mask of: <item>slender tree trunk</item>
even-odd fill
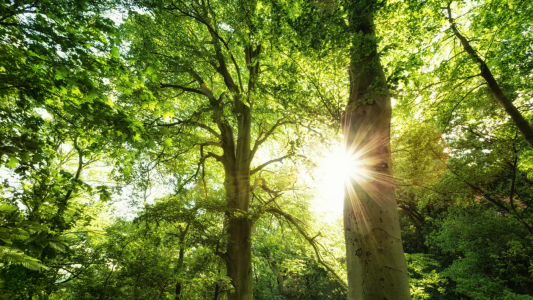
[[[392,179],[392,167],[390,149],[391,102],[383,71],[378,58],[373,30],[372,9],[352,12],[351,19],[355,35],[352,47],[352,57],[349,71],[350,79],[350,96],[342,125],[344,131],[346,151],[358,159],[365,169],[357,174],[346,184],[344,207],[344,224],[346,243],[348,278],[348,300],[410,300],[410,292],[406,262],[403,250],[396,199]]]
[[[136,279],[133,289],[134,299],[137,300],[138,298],[138,283],[141,277],[142,271],[139,271],[139,272]]]
[[[500,86],[494,77],[490,69],[483,59],[478,54],[470,44],[468,40],[460,33],[451,14],[450,2],[447,7],[448,13],[448,18],[453,34],[459,39],[464,49],[475,63],[479,66],[481,72],[480,74],[485,80],[492,93],[500,105],[511,118],[515,125],[531,148],[533,148],[533,129],[530,125],[524,118],[520,112],[501,90]]]
[[[214,297],[213,298],[214,300],[218,300],[220,292],[220,286],[217,282],[215,285]]]
[[[184,235],[182,235],[182,237],[180,240],[180,248],[178,261],[177,270],[180,271],[183,265],[184,257],[184,253],[185,249],[183,247],[183,243]],[[182,285],[181,280],[178,279],[177,283],[176,281],[175,292],[175,300],[180,300],[181,298],[181,293]]]

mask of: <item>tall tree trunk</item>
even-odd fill
[[[185,234],[182,234],[180,240],[180,248],[179,253],[178,264],[176,270],[181,271],[181,270],[183,266],[184,257],[184,253],[185,249],[183,247],[183,240],[186,233],[185,231]],[[179,300],[181,299],[181,295],[182,283],[180,279],[176,282],[175,291],[175,300]],[[187,229],[188,227],[190,225],[187,225]]]
[[[232,169],[231,175],[226,172],[226,183],[225,181],[228,208],[227,215],[227,225],[228,241],[225,260],[226,261],[227,275],[231,278],[234,289],[233,291],[228,291],[228,300],[253,300],[253,284],[251,241],[251,234],[253,222],[248,216],[248,209],[250,193],[250,182],[249,167],[244,166],[241,170]]]
[[[252,155],[250,148],[251,142],[251,116],[250,109],[241,100],[241,96],[237,94],[234,98],[234,108],[239,114],[237,118],[238,122],[237,140],[235,144],[232,134],[222,134],[227,137],[222,141],[224,151],[225,183],[227,207],[226,211],[228,239],[226,252],[224,256],[227,269],[227,274],[231,279],[234,290],[228,290],[227,300],[253,300],[253,283],[251,243],[251,235],[253,220],[249,218],[250,186],[250,166]],[[223,132],[229,133],[231,130],[221,128]]]
[[[230,56],[237,72],[239,85],[236,84],[227,66],[220,41],[224,42],[213,29],[209,28],[212,38],[216,41],[213,45],[218,63],[216,70],[222,77],[227,88],[232,95],[234,112],[237,120],[237,139],[235,140],[234,129],[220,113],[222,111],[214,111],[212,117],[221,133],[214,133],[219,138],[220,146],[223,150],[223,155],[219,156],[213,153],[208,153],[205,157],[202,153],[202,161],[211,156],[223,164],[225,172],[225,179],[224,184],[226,192],[226,215],[228,239],[226,252],[220,254],[226,262],[227,274],[231,279],[233,289],[228,289],[227,300],[253,300],[253,282],[251,244],[251,231],[253,224],[253,219],[249,217],[250,191],[250,165],[259,144],[257,140],[252,152],[251,144],[251,124],[252,120],[250,108],[243,102],[245,95],[239,68],[230,52]],[[258,73],[259,64],[255,60],[262,50],[260,46],[254,47],[250,46],[245,49],[245,57],[249,73],[248,96],[253,89],[254,78]],[[201,91],[197,91],[206,96],[213,107],[220,107],[225,93],[221,94],[217,100],[213,94],[197,73],[193,73],[195,78],[201,86]]]
[[[349,71],[350,79],[350,96],[342,125],[344,131],[346,151],[358,159],[365,169],[346,182],[344,206],[344,224],[346,243],[348,278],[348,300],[399,300],[410,299],[410,292],[406,262],[403,250],[396,199],[392,179],[392,167],[390,149],[391,102],[384,74],[378,58],[376,41],[374,35],[372,16],[373,11],[372,4],[363,6],[360,1],[355,1],[350,20],[354,36],[351,62]]]
[[[227,274],[232,280],[234,291],[228,291],[228,300],[253,300],[253,282],[251,258],[252,258],[251,247],[251,221],[245,216],[242,217],[231,217],[228,221],[228,235],[229,233],[227,252],[228,259],[226,260]]]

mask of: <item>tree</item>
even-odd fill
[[[1,246],[11,252],[3,259],[2,281],[8,281],[2,288],[2,294],[20,293],[21,297],[45,296],[57,290],[61,284],[57,279],[61,277],[59,265],[71,263],[76,251],[68,248],[69,243],[76,244],[80,241],[68,233],[74,229],[84,230],[95,216],[91,208],[110,199],[110,191],[106,185],[87,183],[88,167],[112,151],[112,140],[118,135],[121,143],[135,134],[135,126],[113,106],[109,79],[120,73],[122,63],[119,59],[117,32],[114,22],[103,15],[116,4],[105,1],[17,1],[0,2],[0,138],[0,165],[5,168],[10,179],[2,182],[1,206],[8,211],[1,216],[2,228],[14,238],[5,238]],[[25,259],[16,259],[15,254],[23,255]],[[19,263],[31,269],[21,268]]]
[[[533,129],[529,123],[524,118],[522,114],[515,106],[510,99],[506,96],[501,87],[496,80],[487,63],[480,56],[468,40],[459,30],[455,20],[452,16],[452,11],[451,4],[453,3],[451,0],[445,8],[447,12],[447,18],[454,36],[458,39],[464,50],[470,57],[473,62],[477,64],[480,70],[480,76],[485,80],[488,87],[500,105],[511,118],[518,129],[531,148],[533,148]],[[525,4],[519,3],[517,9],[524,10],[521,14],[528,14],[528,8]],[[523,21],[520,19],[512,21],[519,26],[514,30],[516,30],[522,26],[516,23]],[[492,23],[491,16],[485,16],[487,23]],[[491,45],[489,45],[487,50],[490,50]],[[510,3],[511,7],[514,4]]]
[[[344,220],[348,275],[348,299],[410,299],[409,283],[406,263],[402,245],[400,225],[397,209],[396,197],[392,180],[392,166],[390,144],[391,100],[384,73],[382,69],[377,51],[377,41],[374,22],[374,15],[380,4],[376,1],[355,1],[347,3],[349,27],[352,38],[349,69],[350,81],[350,94],[342,123],[345,138],[344,143],[348,154],[362,169],[349,180],[345,191]]]
[[[308,118],[317,114],[313,108],[314,95],[308,91],[305,80],[298,77],[298,54],[290,45],[290,29],[277,22],[273,7],[263,2],[240,2],[224,1],[213,3],[198,1],[187,3],[176,1],[147,2],[139,1],[137,5],[150,11],[150,15],[133,12],[126,24],[131,42],[131,60],[150,88],[153,98],[146,99],[134,89],[128,92],[132,96],[124,95],[124,106],[130,106],[139,116],[152,135],[147,147],[157,149],[150,154],[156,165],[166,162],[162,169],[178,170],[178,180],[183,186],[195,182],[203,187],[206,199],[211,190],[224,189],[226,196],[226,228],[228,239],[225,250],[219,253],[226,263],[226,274],[231,278],[234,289],[228,292],[228,299],[252,299],[252,226],[263,212],[275,213],[272,207],[285,189],[291,187],[291,173],[286,177],[272,177],[268,182],[262,173],[270,166],[290,158],[296,159],[301,137]],[[270,198],[261,203],[251,192],[259,188]],[[267,146],[277,134],[277,145],[287,145],[282,147]],[[261,150],[266,151],[273,160],[259,156]],[[214,174],[223,174],[223,186]],[[206,178],[206,172],[211,172],[213,180]],[[254,164],[258,156],[262,159],[261,163]],[[277,40],[283,33],[287,40]],[[212,158],[217,164],[209,163]],[[183,160],[186,156],[192,160]]]
[[[287,23],[298,32],[299,47],[305,49],[304,53],[313,57],[328,60],[330,56],[338,56],[342,61],[344,57],[349,71],[349,95],[344,113],[331,108],[332,101],[326,97],[321,98],[321,105],[329,112],[330,118],[338,120],[344,134],[344,143],[349,161],[345,162],[353,168],[352,177],[346,187],[344,212],[349,291],[348,295],[349,299],[382,298],[409,298],[409,285],[405,260],[403,253],[399,223],[392,177],[392,164],[390,154],[390,136],[391,106],[388,84],[379,61],[378,48],[378,38],[375,32],[374,17],[383,5],[380,1],[320,1],[309,3],[299,3],[300,11],[295,17],[290,9],[286,9]],[[320,88],[315,84],[319,92]]]
[[[409,160],[413,162],[395,169],[395,179],[402,212],[401,217],[405,251],[409,253],[422,253],[436,262],[434,267],[427,266],[426,273],[435,272],[446,281],[425,288],[427,298],[436,299],[527,297],[529,292],[521,287],[529,285],[530,276],[523,273],[519,257],[528,251],[528,233],[530,226],[529,201],[531,165],[528,161],[530,149],[514,123],[499,105],[485,79],[481,76],[478,62],[472,60],[451,28],[448,18],[447,1],[421,2],[416,1],[408,3],[390,3],[377,20],[379,32],[383,32],[383,43],[393,47],[382,47],[383,59],[388,65],[387,76],[395,100],[394,113],[393,140],[398,146],[394,154],[395,165]],[[505,95],[510,99],[526,120],[531,120],[528,109],[531,87],[525,79],[530,73],[529,49],[526,45],[532,40],[529,34],[517,34],[530,18],[530,7],[524,3],[483,1],[475,2],[452,2],[451,7],[456,27],[487,65]],[[509,270],[516,270],[513,275],[502,275],[496,265],[506,258]],[[429,143],[424,141],[429,133],[423,133],[421,125],[432,128],[434,140]],[[477,244],[483,234],[488,234],[489,247]],[[488,288],[483,291],[474,287],[484,279]],[[415,171],[422,180],[406,180],[414,174],[407,170]],[[514,227],[505,234],[498,234],[504,228]],[[412,146],[401,144],[413,138]],[[524,245],[512,251],[513,243]],[[432,168],[431,174],[424,175],[428,167]],[[514,278],[504,282],[496,278]],[[493,255],[493,259],[490,263],[486,257]],[[510,10],[510,5],[521,11]],[[463,268],[472,263],[468,271]],[[490,221],[480,221],[490,216]]]

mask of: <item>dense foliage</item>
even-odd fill
[[[0,274],[0,299],[231,299],[238,291],[229,251],[240,237],[233,231],[237,223],[249,225],[250,275],[254,299],[347,299],[346,256],[340,211],[330,218],[317,203],[324,196],[333,207],[333,195],[324,195],[318,190],[327,179],[322,164],[342,140],[340,127],[349,93],[348,64],[354,55],[366,55],[364,47],[357,48],[358,33],[352,33],[350,12],[364,9],[366,1],[139,0],[127,1],[8,0],[0,2]],[[533,150],[515,117],[502,105],[486,70],[529,127],[533,124],[533,2],[515,0],[449,1],[374,1],[375,41],[393,102],[392,137],[393,176],[413,299],[533,299],[533,175]],[[230,195],[232,190],[241,191],[246,182],[246,202]]]

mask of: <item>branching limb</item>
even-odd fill
[[[256,140],[253,148],[251,152],[251,157],[252,159],[261,144],[262,144],[273,134],[278,127],[288,124],[293,124],[296,122],[290,121],[286,121],[285,122],[283,118],[278,120],[270,130],[265,133],[261,132]]]
[[[212,134],[218,138],[222,140],[222,138],[223,138],[221,134],[215,131],[215,130],[208,126],[204,124],[196,122],[190,123],[193,124],[208,131]]]
[[[73,146],[76,150],[78,153],[78,167],[76,172],[74,178],[77,182],[81,174],[81,172],[84,166],[82,150],[79,147],[77,142],[78,136],[76,136],[73,141]],[[68,190],[63,201],[58,206],[58,215],[61,215],[65,208],[66,208],[68,201],[71,197],[72,195],[73,189],[69,189],[71,190]]]
[[[259,186],[260,187],[265,191],[268,193],[276,195],[281,193],[282,192],[271,190],[273,189],[268,188],[266,184],[266,180],[262,177],[257,177],[255,180],[254,184],[255,185],[251,186],[251,190],[253,190],[257,187]],[[260,181],[260,185],[259,183]]]
[[[291,155],[286,155],[279,158],[268,161],[262,164],[256,168],[250,171],[250,176],[260,171],[267,166],[273,163],[280,162],[287,158],[293,156]]]
[[[450,1],[446,7],[442,7],[447,11],[447,18],[451,29],[455,36],[458,38],[464,49],[469,55],[479,66],[481,73],[491,91],[501,106],[511,118],[531,148],[533,148],[533,129],[514,105],[503,92],[488,66],[478,53],[471,45],[467,38],[460,33],[456,25],[455,21],[452,17],[451,6],[452,1]]]
[[[191,125],[199,127],[206,130],[216,137],[222,140],[222,135],[215,130],[209,126],[198,122],[187,120],[184,121],[182,120],[176,122],[163,124],[158,124],[155,126],[164,127],[172,127],[178,125]]]
[[[465,183],[465,184],[478,193],[495,206],[500,209],[501,212],[505,213],[510,214],[518,219],[518,220],[524,227],[527,231],[529,235],[533,235],[533,227],[525,221],[523,219],[520,214],[518,214],[515,210],[511,210],[502,203],[496,199],[491,196],[481,188],[469,182],[456,173],[431,149],[434,154],[446,167],[449,171]]]
[[[277,215],[282,217],[294,226],[298,231],[308,242],[313,248],[315,252],[318,262],[323,266],[334,276],[343,287],[347,288],[346,282],[340,278],[336,272],[326,263],[323,261],[322,257],[318,248],[318,244],[315,240],[316,236],[311,238],[302,227],[301,227],[293,216],[287,213],[286,213],[279,209],[270,207],[264,211],[270,212]]]
[[[245,60],[249,73],[248,89],[247,93],[248,101],[251,93],[254,88],[255,77],[260,73],[259,68],[260,66],[258,60],[257,62],[257,57],[261,54],[262,46],[258,45],[254,50],[251,44],[245,50]]]
[[[238,76],[240,86],[242,92],[243,88],[242,81],[240,73],[240,69],[229,47],[229,45],[218,33],[209,23],[205,18],[201,16],[197,9],[193,5],[194,12],[190,12],[185,10],[173,3],[171,7],[165,8],[168,10],[176,10],[185,16],[189,17],[193,19],[206,26],[212,37],[214,41],[214,45],[217,59],[220,66],[217,69],[217,73],[218,72],[222,75],[227,86],[231,92],[237,93],[239,92],[239,88],[234,82],[229,72],[223,55],[222,50],[218,41],[222,43],[228,52],[233,63],[236,69],[236,72]]]
[[[206,162],[204,161],[208,158],[213,158],[220,162],[224,161],[223,160],[223,157],[215,154],[211,152],[208,152],[201,160],[201,162]]]

